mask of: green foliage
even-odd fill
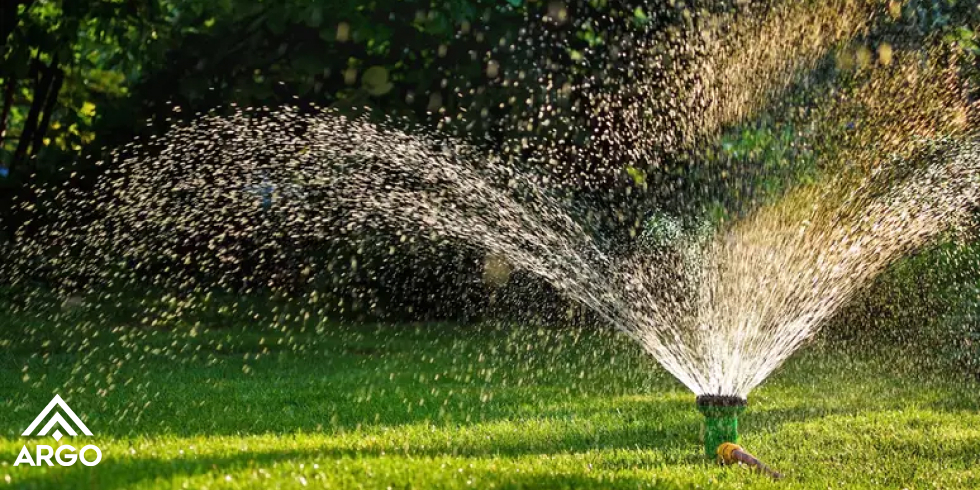
[[[724,136],[721,143],[723,155],[741,161],[747,166],[757,169],[753,174],[759,179],[753,186],[759,188],[764,196],[775,197],[790,185],[812,183],[816,175],[815,159],[811,151],[803,145],[795,127],[787,124],[779,125],[762,125],[752,128],[746,128]]]
[[[644,224],[643,230],[640,236],[640,241],[645,247],[658,248],[673,246],[678,245],[684,236],[685,231],[682,222],[678,219],[668,215],[660,213],[653,213]]]
[[[977,341],[980,332],[980,243],[947,241],[913,255],[894,264],[835,318],[830,326],[830,338],[903,346],[915,350],[918,356],[936,365],[963,370],[980,375],[980,345]]]
[[[820,173],[811,140],[812,135],[790,123],[777,123],[764,120],[760,123],[733,128],[722,135],[716,152],[709,154],[709,160],[705,165],[691,167],[686,177],[692,181],[691,187],[701,188],[707,197],[699,219],[717,225],[749,212],[782,196],[791,189],[813,183]]]
[[[0,147],[0,164],[11,166],[26,155],[16,155],[22,138],[39,138],[45,148],[76,154],[95,139],[94,122],[99,115],[98,107],[110,100],[127,96],[129,84],[137,78],[143,62],[145,46],[155,40],[158,15],[153,1],[115,2],[88,0],[84,1],[34,1],[21,5],[16,14],[16,20],[11,30],[0,33],[3,43],[0,84],[3,90],[11,90],[14,97],[0,101],[6,117],[3,123],[8,131]],[[44,85],[41,73],[54,72],[57,84]],[[43,110],[53,112],[42,119],[31,121],[30,112]],[[41,152],[39,147],[31,154],[36,157]],[[54,102],[48,108],[46,98]]]
[[[148,119],[161,126],[172,119],[232,103],[250,106],[305,102],[349,108],[376,106],[393,115],[452,109],[458,98],[447,95],[430,102],[430,93],[470,85],[474,80],[486,83],[486,58],[471,58],[468,52],[487,52],[516,27],[516,7],[489,0],[449,0],[434,3],[393,0],[282,1],[252,0],[139,0],[131,2],[88,0],[79,2],[57,1],[28,1],[19,7],[12,31],[2,33],[3,53],[0,88],[12,86],[14,95],[5,114],[7,135],[0,147],[0,165],[13,166],[28,156],[45,158],[40,151],[19,155],[17,148],[22,133],[31,139],[39,122],[28,117],[33,105],[43,106],[44,89],[27,72],[34,59],[48,69],[65,73],[52,116],[38,130],[44,134],[47,161],[58,162],[58,153],[78,154],[93,143],[116,145],[143,131],[139,127]]]
[[[481,75],[482,59],[470,65],[470,73],[452,73],[451,70],[467,70],[465,66],[448,67],[446,59],[458,62],[464,58],[456,51],[473,42],[480,17],[493,10],[497,2],[456,0],[432,4],[386,0],[366,3],[358,0],[340,0],[335,2],[234,0],[215,4],[189,1],[174,1],[179,14],[172,19],[171,31],[180,48],[168,53],[168,62],[145,74],[145,81],[153,91],[167,91],[153,79],[177,77],[182,82],[176,93],[154,94],[175,98],[174,102],[197,107],[233,102],[245,105],[263,105],[286,102],[296,97],[328,104],[355,97],[358,103],[383,104],[382,98],[391,91],[387,84],[402,87],[399,95],[403,98],[407,89],[420,89],[424,93],[444,76],[465,75],[472,79]],[[452,51],[445,47],[462,31],[468,35],[455,42]],[[383,71],[388,77],[379,83],[377,77]],[[387,102],[398,100],[389,96]]]
[[[980,376],[980,283],[971,286],[964,284],[964,292],[958,304],[954,304],[952,309],[942,317],[938,338],[946,341],[941,344],[941,352],[951,365],[958,369]]]

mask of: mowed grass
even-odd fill
[[[919,370],[912,359],[929,353],[906,349],[897,356],[821,345],[803,349],[750,397],[750,408],[741,421],[742,445],[788,476],[775,483],[739,467],[723,468],[704,458],[699,441],[701,417],[694,408],[694,396],[621,336],[601,331],[510,326],[289,324],[264,326],[192,327],[185,323],[165,328],[74,320],[42,320],[6,309],[0,318],[0,485],[22,488],[162,489],[167,488],[802,488],[976,488],[980,486],[980,404],[977,384],[961,374]],[[44,467],[12,466],[23,444],[60,445],[49,437],[22,438],[20,434],[55,393],[61,394],[96,435],[63,438],[59,444],[99,445],[104,455],[99,466]]]

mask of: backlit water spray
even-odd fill
[[[51,266],[67,282],[88,275],[107,285],[146,281],[186,290],[202,288],[202,271],[224,278],[249,276],[257,257],[281,257],[300,245],[349,246],[371,230],[395,236],[464,243],[484,251],[491,262],[534,273],[637,342],[698,397],[698,405],[709,421],[706,451],[737,440],[737,417],[748,395],[849,299],[894,260],[967,221],[980,196],[980,152],[965,128],[970,108],[956,88],[955,70],[924,62],[900,64],[889,49],[887,68],[860,74],[852,91],[827,95],[804,119],[819,131],[839,130],[846,117],[861,117],[859,126],[849,131],[851,153],[827,156],[820,182],[800,186],[701,237],[691,237],[669,247],[612,246],[582,221],[582,204],[572,201],[548,170],[532,169],[515,153],[488,150],[461,140],[409,127],[397,121],[378,122],[319,109],[240,110],[230,115],[205,115],[158,138],[118,149],[93,190],[57,192],[58,206],[40,210],[57,216],[21,238],[22,264]],[[527,159],[546,168],[607,147],[614,148],[605,167],[618,168],[641,161],[654,163],[674,152],[707,159],[707,141],[786,89],[833,44],[861,61],[862,52],[845,47],[868,13],[849,1],[845,9],[831,1],[829,7],[790,8],[743,26],[726,17],[704,15],[696,37],[685,31],[648,45],[632,45],[639,75],[629,97],[611,91],[595,94],[612,113],[602,135],[576,151],[557,152],[569,142],[540,145]],[[553,130],[562,117],[557,105],[529,119]],[[307,276],[324,264],[314,257],[292,257]],[[664,104],[674,119],[654,119],[646,109]],[[757,48],[759,36],[786,40],[770,49]],[[686,78],[673,73],[682,57],[694,75]],[[589,91],[587,82],[566,90]]]

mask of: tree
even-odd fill
[[[118,82],[137,74],[143,60],[144,45],[151,41],[164,4],[155,0],[129,0],[124,2],[97,0],[39,2],[32,0],[4,0],[0,7],[0,29],[2,105],[0,113],[0,165],[13,172],[53,143],[59,150],[77,152],[94,138],[91,128],[98,101],[125,94],[125,87],[120,87]]]

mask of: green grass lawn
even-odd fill
[[[0,484],[21,488],[394,488],[670,488],[815,487],[980,488],[980,404],[977,385],[959,374],[916,370],[907,351],[893,357],[817,345],[804,349],[750,397],[750,408],[741,421],[744,446],[788,476],[775,484],[740,467],[722,468],[703,458],[699,442],[700,422],[693,395],[618,335],[590,331],[441,325],[292,326],[257,328],[152,327],[102,324],[68,318],[56,323],[7,310],[0,311]],[[57,444],[52,438],[22,438],[20,434],[55,393],[61,394],[96,435],[76,438],[74,445],[97,444],[104,453],[99,466],[13,467],[23,444]]]

